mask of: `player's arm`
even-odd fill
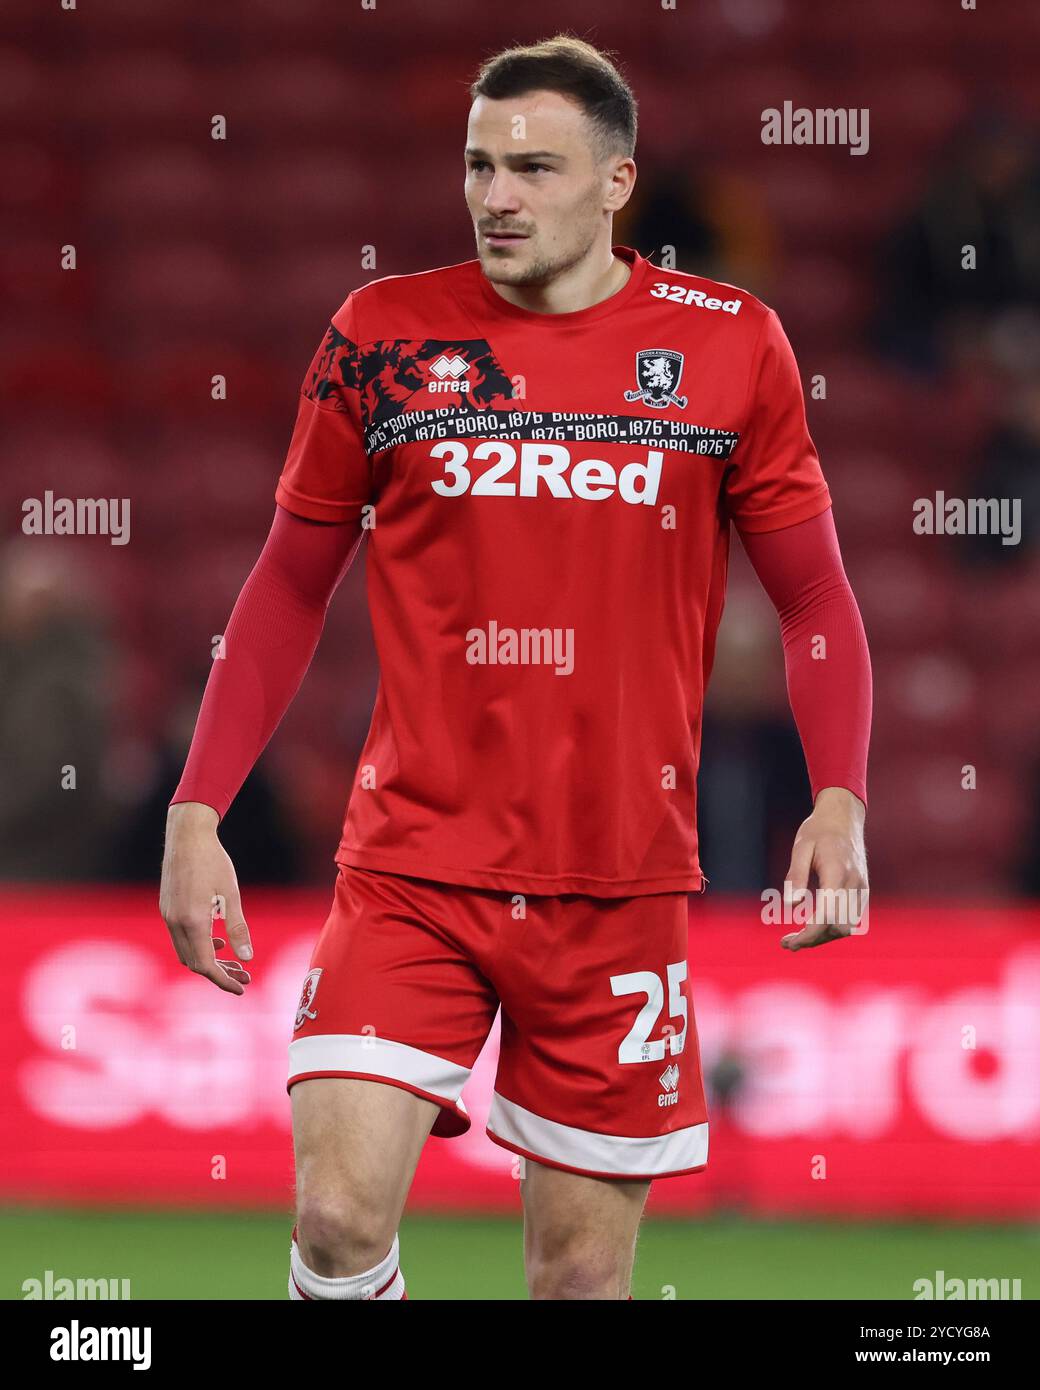
[[[221,656],[213,661],[182,777],[169,806],[159,905],[181,962],[229,992],[242,993],[250,975],[234,962],[219,962],[215,954],[228,942],[240,962],[253,957],[233,863],[218,839],[217,827],[298,691],[318,643],[331,597],[356,554],[362,535],[360,521],[321,523],[295,516],[279,505],[267,541],[235,604],[225,632]],[[227,935],[213,937],[214,898],[218,900]]]
[[[796,836],[788,878],[792,893],[803,896],[814,873],[825,908],[822,919],[784,937],[781,945],[793,950],[849,935],[859,916],[867,886],[863,831],[866,800],[866,762],[871,710],[871,671],[861,618],[844,572],[830,509],[830,496],[807,425],[803,393],[793,350],[774,311],[768,310],[763,320],[752,356],[742,437],[724,481],[725,501],[753,565],[781,617],[789,696],[809,769],[814,808]],[[844,924],[826,919],[845,915]]]
[[[780,618],[789,697],[808,766],[814,809],[797,831],[786,881],[798,901],[815,873],[824,910],[803,928],[784,937],[781,944],[791,951],[846,936],[859,921],[866,901],[867,875],[864,836],[866,801],[866,766],[870,727],[872,682],[868,648],[858,607],[844,571],[830,508],[812,519],[775,531],[742,535],[745,549]]]
[[[181,962],[228,992],[242,994],[250,976],[237,962],[254,958],[233,864],[218,840],[217,827],[298,690],[319,641],[329,601],[357,552],[363,531],[362,518],[372,490],[371,469],[364,445],[360,399],[355,309],[352,295],[334,318],[305,375],[289,450],[275,492],[277,511],[267,541],[234,606],[219,657],[213,662],[182,778],[169,806],[159,906]],[[214,900],[226,921],[224,936],[213,936]],[[220,962],[215,955],[228,941],[238,961]]]

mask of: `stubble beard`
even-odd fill
[[[580,262],[589,251],[589,245],[558,253],[555,257],[538,255],[529,263],[521,265],[512,264],[507,259],[499,260],[490,252],[481,256],[482,266],[486,277],[489,281],[520,287],[545,287],[560,275]]]

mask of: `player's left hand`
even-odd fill
[[[787,934],[780,940],[783,948],[796,951],[866,931],[867,894],[868,886],[864,833],[865,805],[849,789],[829,786],[818,793],[812,814],[802,823],[796,835],[784,889],[785,904],[805,904],[805,925],[798,931]],[[814,894],[808,887],[812,874],[818,883]]]

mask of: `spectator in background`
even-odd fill
[[[168,804],[178,785],[192,736],[198,706],[197,689],[186,682],[185,692],[173,705],[166,732],[155,749],[149,767],[113,837],[107,875],[116,881],[152,883],[161,866]],[[241,881],[259,885],[289,884],[300,880],[300,852],[279,794],[265,773],[262,759],[247,779],[219,828],[219,839],[233,861]]]
[[[1021,503],[1021,534],[1018,544],[1005,545],[999,533],[963,537],[956,554],[967,564],[1007,567],[1019,565],[1034,554],[1040,517],[1040,374],[1039,370],[1036,376],[1011,387],[1001,406],[1001,417],[983,446],[977,467],[966,488],[969,497],[1007,499]]]
[[[0,558],[0,878],[9,881],[75,881],[94,877],[111,813],[102,781],[108,740],[111,649],[106,620],[102,619],[79,554],[59,548],[70,543],[62,538],[19,538],[9,543]]]
[[[738,1103],[746,1091],[754,1069],[754,1061],[733,1044],[724,1044],[705,1070],[704,1079],[712,1130],[711,1134],[712,1154],[715,1166],[706,1171],[709,1204],[716,1213],[738,1215],[748,1207],[748,1195],[754,1184],[754,1175],[749,1169],[746,1147],[739,1131],[736,1115]]]
[[[752,182],[727,171],[717,173],[705,167],[694,150],[688,156],[662,167],[641,168],[633,200],[618,221],[618,237],[657,261],[663,246],[675,247],[675,268],[723,281],[763,287],[768,279],[773,257],[772,229]],[[677,169],[699,168],[699,174],[677,173]]]
[[[989,113],[976,115],[951,143],[948,159],[917,208],[881,249],[879,280],[885,300],[874,329],[880,351],[913,369],[940,373],[960,350],[975,351],[992,318],[1027,305],[1040,310],[1040,173],[1035,140],[1008,117]],[[975,247],[976,268],[963,268],[963,247]]]

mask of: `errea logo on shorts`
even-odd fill
[[[674,302],[715,311],[723,311],[734,315],[738,314],[743,301],[738,298],[723,301],[716,297],[707,296],[704,292],[681,285],[673,285],[658,281],[650,289],[650,295]]]
[[[431,487],[441,497],[456,497],[466,494],[483,497],[535,497],[543,494],[554,498],[600,501],[616,493],[625,503],[651,505],[656,503],[663,465],[663,451],[647,449],[645,462],[636,460],[617,470],[603,459],[572,459],[570,448],[564,444],[536,441],[517,445],[501,440],[482,440],[471,449],[465,442],[452,440],[435,444],[429,457],[444,460],[444,477],[432,480]],[[475,464],[489,463],[477,473]]]
[[[658,1098],[658,1107],[666,1107],[678,1104],[679,1066],[672,1062],[658,1078],[662,1091]]]

